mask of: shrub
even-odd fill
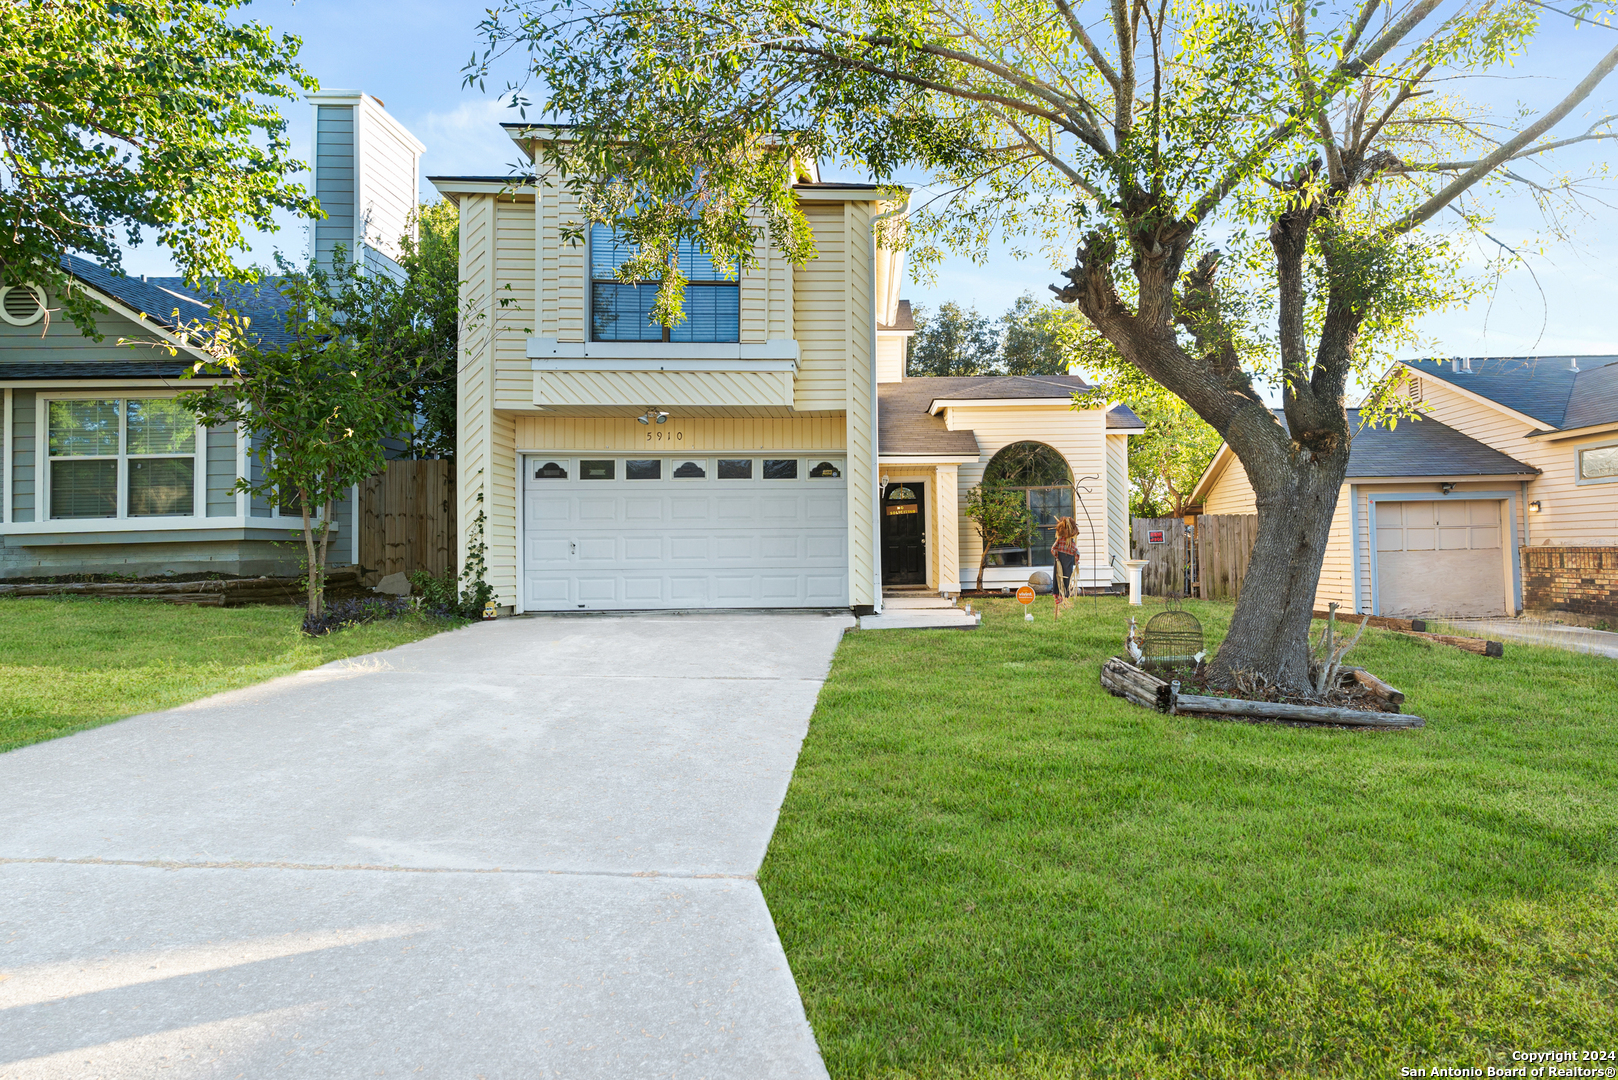
[[[384,619],[397,618],[410,612],[413,607],[407,599],[396,597],[381,598],[364,598],[326,602],[322,616],[306,615],[302,627],[303,632],[311,636],[319,636],[349,626],[358,625]]]

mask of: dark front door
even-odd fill
[[[926,560],[924,484],[906,481],[889,485],[885,488],[882,507],[881,532],[883,581],[884,585],[924,585],[926,581]]]

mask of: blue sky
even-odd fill
[[[488,5],[462,0],[301,0],[260,0],[245,9],[246,16],[302,38],[301,62],[326,88],[359,89],[375,96],[426,145],[422,174],[506,173],[517,153],[497,124],[514,117],[489,95],[461,87],[461,70],[477,46],[475,27]],[[1596,216],[1575,223],[1576,240],[1530,259],[1540,289],[1525,269],[1508,273],[1488,301],[1428,318],[1420,329],[1438,355],[1618,353],[1618,191],[1608,184],[1602,198],[1615,208],[1591,204]],[[1539,107],[1557,99],[1618,40],[1618,30],[1587,26],[1576,30],[1568,19],[1546,12],[1544,29],[1530,53],[1507,77],[1474,84],[1467,92],[1486,95],[1501,113],[1519,99]],[[950,299],[997,316],[1025,291],[1041,296],[1057,275],[1039,261],[1017,261],[1000,249],[982,266],[956,259],[942,266],[935,282],[907,285],[907,295],[917,303],[933,305]],[[1516,247],[1530,239],[1541,220],[1530,199],[1519,197],[1501,201],[1493,235]],[[275,248],[300,256],[306,245],[302,223],[290,220],[279,233],[261,238],[253,255],[265,262]],[[1618,75],[1613,75],[1562,130],[1618,110]],[[131,273],[172,273],[166,253],[149,245],[130,252],[125,264]],[[289,132],[299,157],[309,156],[311,109],[288,105]],[[1618,143],[1604,143],[1558,159],[1567,168],[1599,166],[1611,158]]]

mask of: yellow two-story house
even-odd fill
[[[698,249],[680,253],[688,284],[685,322],[668,329],[649,319],[656,284],[618,281],[616,270],[630,252],[607,227],[591,227],[582,244],[561,239],[580,212],[568,191],[541,172],[520,183],[497,176],[437,176],[428,178],[460,211],[462,302],[458,491],[463,561],[481,515],[487,575],[501,605],[516,612],[720,608],[880,608],[885,587],[955,594],[976,584],[982,545],[963,511],[966,492],[988,473],[1024,491],[1040,528],[1021,545],[997,546],[986,561],[984,587],[1015,587],[1050,566],[1049,535],[1058,516],[1076,516],[1081,532],[1080,574],[1087,587],[1120,582],[1128,544],[1127,437],[1142,426],[1125,408],[1073,410],[1071,394],[1086,385],[1078,376],[906,379],[903,360],[914,325],[900,293],[904,254],[879,245],[877,217],[899,211],[876,185],[822,182],[812,165],[804,165],[795,184],[819,257],[797,266],[762,241],[755,267],[727,280]],[[508,124],[510,136],[533,159],[541,129]]]

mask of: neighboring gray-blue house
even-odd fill
[[[63,261],[75,284],[100,305],[97,342],[60,315],[58,298],[33,285],[0,289],[0,427],[0,579],[101,573],[145,575],[208,572],[241,575],[292,572],[302,548],[286,546],[302,517],[232,490],[237,478],[257,466],[238,432],[229,426],[204,428],[173,399],[203,384],[180,376],[200,357],[174,330],[206,317],[214,297],[186,285],[182,278],[116,277],[94,262],[70,256]],[[373,272],[397,273],[398,238],[407,234],[416,202],[420,143],[383,110],[381,101],[357,92],[334,91],[311,95],[315,116],[313,187],[327,218],[313,224],[311,240],[316,257],[328,266],[339,244]],[[232,291],[231,298],[260,331],[272,336],[285,313],[285,300],[267,283],[258,288]],[[330,559],[333,566],[355,563],[358,554],[354,494],[339,505]]]

